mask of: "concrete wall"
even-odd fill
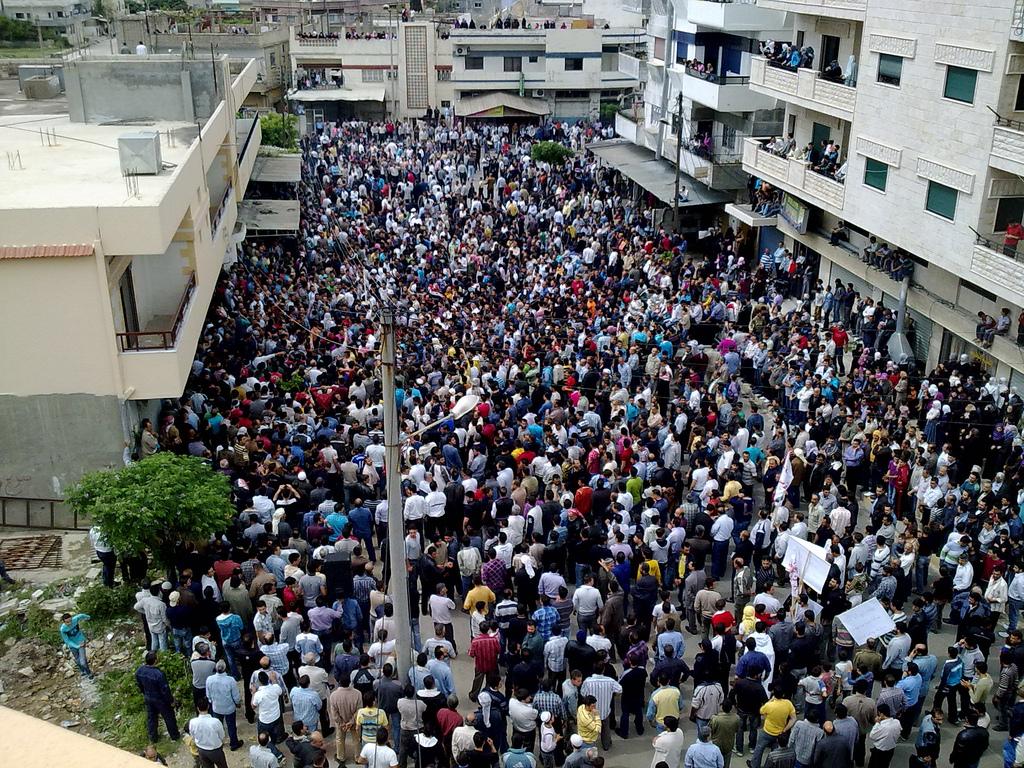
[[[144,60],[128,55],[68,62],[66,76],[66,88],[71,119],[77,122],[102,122],[120,119],[147,119],[192,121],[209,117],[230,87],[227,58],[182,59],[178,56],[151,56]]]
[[[44,395],[21,397],[0,394],[0,492],[0,496],[16,498],[60,498],[67,486],[77,481],[84,472],[121,465],[125,433],[122,424],[122,405],[115,396],[70,395]]]

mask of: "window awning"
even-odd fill
[[[656,158],[655,152],[622,139],[589,143],[586,148],[597,156],[600,161],[614,168],[662,201],[670,205],[674,204],[676,167],[665,160]],[[687,199],[680,202],[681,208],[730,202],[734,197],[727,193],[712,189],[684,172],[680,174],[680,187],[686,189]]]
[[[464,97],[456,102],[456,112],[457,116],[468,118],[536,117],[545,116],[550,112],[546,102],[542,99],[534,99],[503,92],[496,92],[473,97]]]
[[[296,183],[301,180],[301,156],[297,154],[270,156],[260,154],[255,160],[251,177],[252,181],[265,182],[283,182]]]
[[[247,231],[265,235],[279,233],[293,233],[298,231],[300,219],[300,207],[297,200],[243,200],[238,206],[238,220],[245,224]]]
[[[355,89],[341,88],[298,90],[287,95],[288,100],[304,102],[334,102],[338,101],[351,102],[366,101],[383,102],[385,97],[385,86]]]

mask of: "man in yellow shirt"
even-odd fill
[[[646,712],[647,721],[656,727],[658,734],[665,730],[665,718],[671,716],[679,719],[681,694],[677,687],[669,685],[669,677],[665,674],[661,674],[657,681],[658,687],[650,697]]]
[[[495,604],[496,598],[493,592],[490,588],[483,584],[479,574],[473,576],[473,582],[474,586],[467,592],[464,602],[464,610],[467,612],[471,611],[478,601],[483,601],[487,607]]]
[[[577,711],[577,732],[583,740],[585,748],[598,747],[600,740],[602,721],[597,709],[597,699],[592,696],[583,696]]]
[[[786,698],[783,689],[777,685],[772,689],[772,698],[760,708],[760,713],[763,719],[763,725],[758,735],[751,762],[751,768],[761,768],[761,761],[763,753],[768,749],[777,745],[782,734],[789,731],[796,722],[796,711],[792,702]]]

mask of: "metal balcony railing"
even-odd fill
[[[166,350],[174,348],[190,302],[196,287],[196,275],[192,272],[187,283],[170,328],[163,330],[128,332],[118,332],[117,336],[121,352],[129,352],[143,350]]]

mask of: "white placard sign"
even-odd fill
[[[808,541],[791,536],[788,542],[785,556],[783,562],[783,566],[788,569],[791,564],[795,564],[798,575],[802,578],[805,585],[821,593],[825,586],[831,569],[831,564],[826,557],[826,550],[822,547]]]
[[[841,621],[857,644],[864,644],[868,638],[879,638],[895,630],[895,623],[876,598],[872,598],[838,615]]]

